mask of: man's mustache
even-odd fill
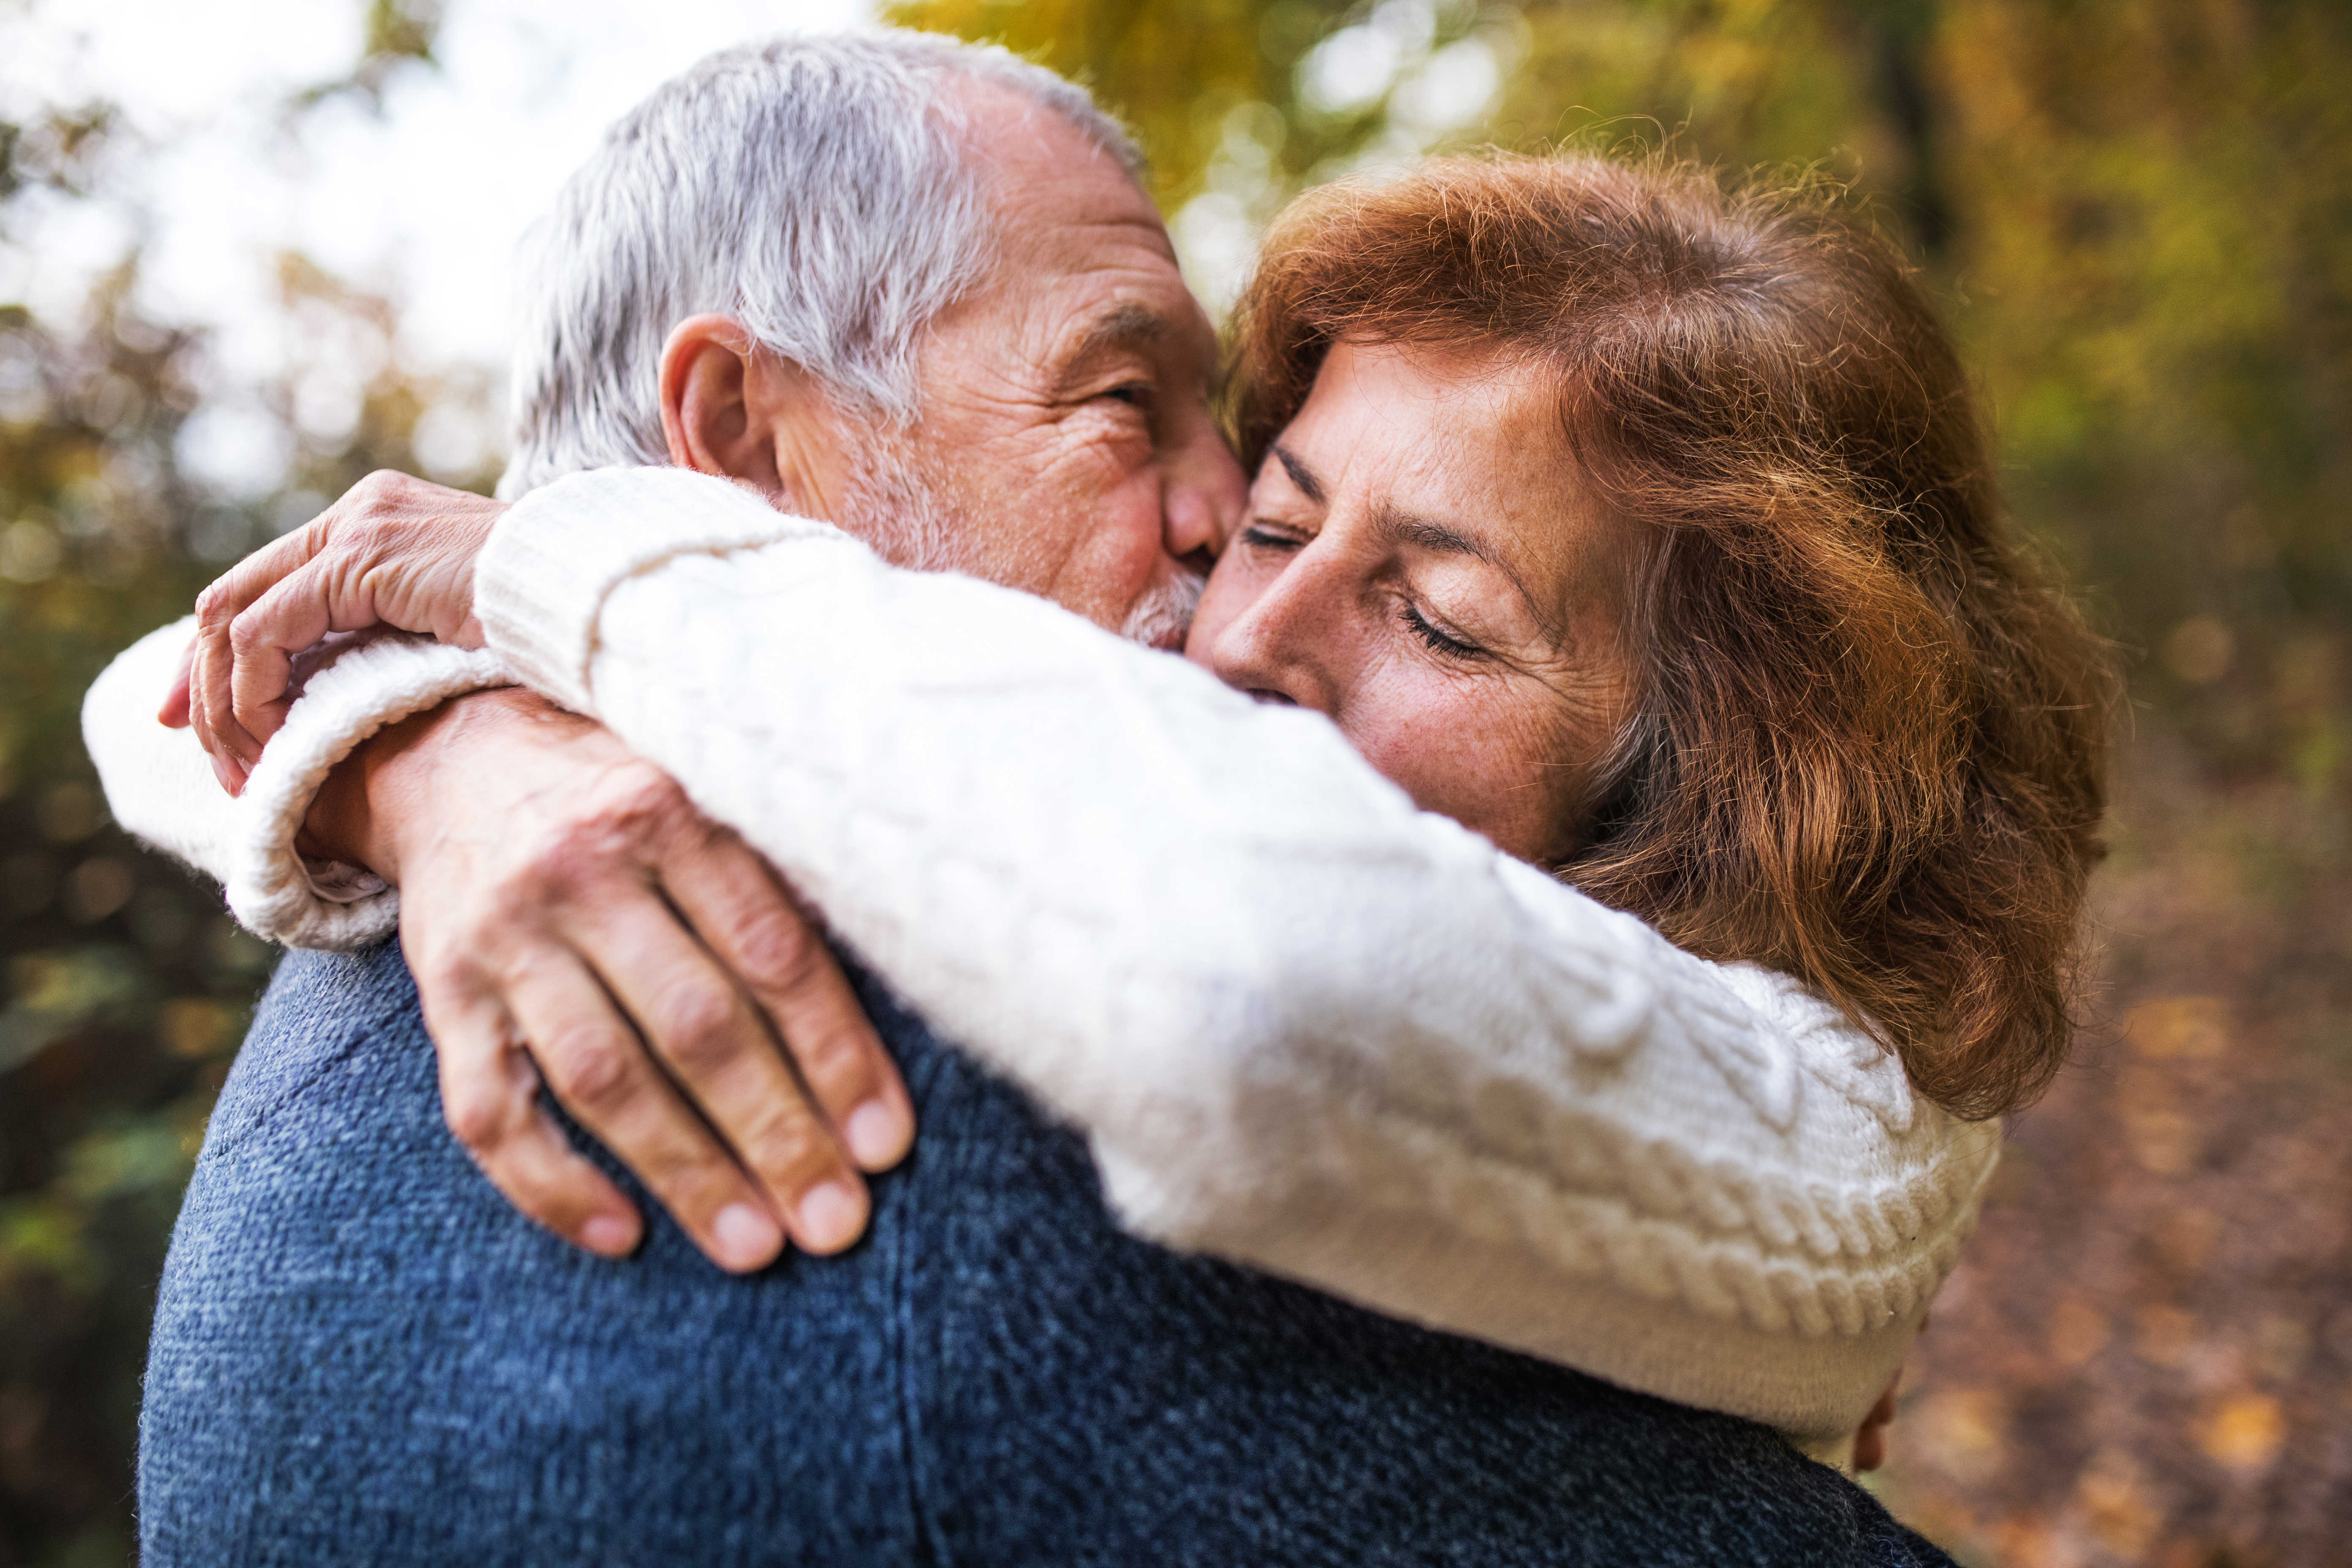
[[[1124,637],[1167,651],[1181,651],[1204,588],[1205,574],[1181,566],[1171,579],[1150,590],[1132,608],[1121,630]]]

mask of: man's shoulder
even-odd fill
[[[240,1140],[348,1059],[363,1042],[430,1050],[415,986],[395,941],[353,952],[290,949],[278,965],[214,1110],[205,1142],[208,1152]]]

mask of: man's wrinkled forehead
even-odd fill
[[[1108,241],[1139,249],[1174,268],[1175,253],[1158,209],[1119,156],[1061,113],[998,83],[967,79],[947,88],[959,135],[980,184],[996,251],[1004,263],[1029,265],[1078,262]]]
[[[1119,158],[1055,110],[985,82],[964,84],[958,114],[993,224],[994,265],[948,317],[985,331],[1008,358],[996,371],[1042,378],[1040,388],[1085,374],[1088,366],[1122,353],[1175,357],[1206,374],[1214,362],[1214,332],[1181,279],[1171,241],[1154,205]]]

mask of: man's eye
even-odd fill
[[[1410,628],[1432,650],[1457,658],[1471,659],[1484,657],[1484,650],[1442,631],[1423,617],[1417,609],[1408,605],[1403,607],[1402,615]]]
[[[1148,411],[1152,402],[1152,389],[1149,383],[1137,382],[1122,384],[1105,391],[1099,396]]]

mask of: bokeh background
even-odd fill
[[[1826,170],[1909,247],[1978,373],[2000,433],[2010,499],[2120,647],[2132,689],[2079,1063],[2022,1117],[1982,1227],[1914,1363],[1882,1495],[1966,1563],[2238,1568],[2345,1563],[2352,1546],[2352,11],[2332,0],[913,0],[891,18],[1005,41],[1091,83],[1139,132],[1190,275],[1213,308],[1231,299],[1264,220],[1304,184],[1458,145],[1672,147],[1723,166]],[[121,1563],[132,1556],[131,1456],[146,1322],[179,1192],[271,952],[233,930],[212,890],[110,826],[77,733],[79,695],[112,651],[180,610],[217,569],[380,465],[481,486],[496,476],[509,259],[525,225],[610,117],[702,51],[759,30],[856,20],[861,0],[0,0],[0,1565]]]

